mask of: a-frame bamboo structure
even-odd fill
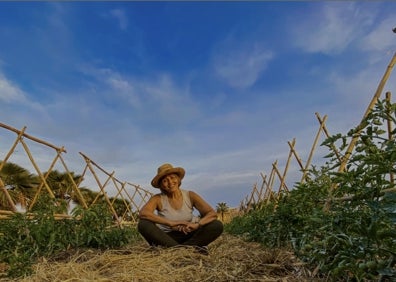
[[[27,208],[29,212],[36,203],[38,198],[41,194],[43,187],[50,197],[55,198],[54,194],[47,182],[48,175],[53,169],[56,163],[61,163],[67,174],[70,178],[70,180],[73,185],[73,189],[83,206],[86,207],[85,201],[71,175],[63,158],[62,154],[67,152],[64,147],[58,147],[25,133],[26,127],[19,130],[7,125],[0,123],[0,127],[4,128],[17,134],[17,137],[5,157],[0,164],[0,172],[15,151],[18,144],[21,144],[29,160],[33,166],[40,180],[37,190],[31,202]],[[51,151],[55,152],[55,156],[45,175],[35,160],[33,155],[25,139],[27,139],[36,143],[43,145]],[[0,193],[4,195],[12,212],[16,212],[16,205],[5,186],[6,185],[0,176]]]
[[[307,173],[312,163],[312,159],[318,143],[321,134],[322,132],[327,139],[330,135],[326,127],[327,115],[325,115],[322,119],[319,114],[315,113],[319,123],[319,127],[306,162],[304,163],[298,154],[295,148],[295,139],[288,143],[290,149],[285,168],[282,175],[277,165],[278,161],[276,160],[272,165],[272,169],[270,173],[270,180],[266,182],[266,177],[261,174],[262,178],[262,183],[260,191],[257,188],[257,184],[255,184],[249,196],[246,197],[244,201],[242,201],[239,208],[241,212],[250,210],[252,206],[257,205],[263,202],[268,202],[272,200],[277,200],[282,193],[287,193],[288,189],[286,184],[286,178],[290,163],[293,158],[297,162],[301,175],[301,183],[306,181]],[[381,80],[375,93],[364,114],[361,122],[358,126],[358,129],[362,128],[363,122],[368,115],[370,113],[381,96],[385,85],[391,73],[396,62],[396,52],[392,58]],[[333,144],[330,146],[341,164],[337,172],[342,172],[344,171],[359,136],[359,129],[350,142],[345,155],[341,156],[337,149]],[[325,205],[324,209],[328,209],[332,199],[331,195],[333,190],[338,188],[334,184],[329,191],[329,200]],[[391,134],[393,127],[392,121],[388,120],[387,125],[388,133],[388,137],[393,138]],[[273,186],[274,180],[274,176],[276,175],[281,184],[276,192]],[[391,92],[386,92],[386,98],[390,103],[391,99]],[[394,178],[394,174],[390,173],[390,179],[393,184]],[[386,191],[394,191],[396,188],[389,189]],[[265,187],[265,193],[261,192]],[[349,196],[344,198],[347,200]]]
[[[122,181],[116,178],[114,171],[110,173],[104,169],[87,156],[80,151],[80,155],[84,158],[86,165],[82,174],[83,177],[87,176],[88,172],[93,176],[100,191],[90,205],[97,203],[99,197],[103,197],[108,205],[110,206],[115,219],[120,223],[124,223],[129,220],[133,223],[137,223],[138,217],[138,212],[142,206],[152,195],[152,193],[138,185],[126,181]],[[123,204],[124,212],[120,216],[115,209],[115,203],[116,199],[120,199]],[[115,195],[111,200],[107,193],[112,187]],[[99,173],[100,173],[106,176],[106,180],[102,183],[99,177]]]
[[[10,157],[15,153],[18,145],[22,146],[28,158],[39,178],[39,183],[35,190],[34,196],[28,201],[29,203],[26,207],[26,212],[30,212],[37,202],[39,198],[44,192],[54,199],[56,198],[55,194],[48,182],[48,177],[54,169],[56,165],[60,165],[63,169],[68,177],[72,186],[69,193],[75,195],[79,203],[83,208],[87,208],[100,200],[104,200],[113,215],[114,220],[118,225],[131,223],[134,224],[137,222],[138,212],[142,205],[151,197],[152,193],[145,189],[139,186],[126,181],[120,181],[115,176],[115,172],[109,173],[84,154],[80,152],[86,164],[84,168],[79,182],[76,182],[73,177],[73,172],[70,171],[64,159],[63,155],[67,150],[63,147],[58,147],[26,133],[26,126],[21,130],[16,129],[6,124],[0,123],[0,127],[5,129],[17,135],[16,139],[0,163],[0,199],[3,199],[3,209],[0,208],[0,219],[7,218],[17,211],[17,206],[7,187],[7,183],[1,178],[1,172],[6,163],[10,161]],[[36,161],[27,141],[43,146],[47,153],[53,152],[55,155],[48,169],[44,173],[37,161]],[[81,185],[84,178],[88,178],[89,174],[93,176],[95,184],[92,189],[99,188],[99,193],[96,194],[96,198],[88,202],[81,191]],[[72,216],[69,214],[56,214],[55,218],[67,218]],[[115,201],[118,200],[122,202],[121,208],[123,212],[121,215],[116,209],[116,207],[120,208],[120,203]],[[106,176],[106,180],[103,183],[98,176],[100,173]],[[110,192],[114,192],[115,197],[108,197]],[[5,205],[8,208],[4,209]]]

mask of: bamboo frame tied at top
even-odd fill
[[[100,190],[96,197],[91,204],[95,204],[100,197],[104,197],[105,200],[110,207],[114,217],[118,223],[122,223],[125,221],[126,213],[128,213],[130,218],[133,223],[137,223],[138,217],[137,213],[145,202],[152,196],[152,193],[135,184],[128,182],[123,182],[116,178],[114,171],[110,173],[104,169],[87,156],[80,151],[80,155],[84,158],[86,165],[82,176],[85,177],[88,171],[92,174]],[[125,209],[124,216],[120,219],[114,208],[116,198],[121,199],[121,200]],[[111,201],[106,190],[106,189],[111,183],[115,189],[115,195]],[[103,184],[99,178],[98,173],[103,173],[107,178]]]
[[[6,124],[0,123],[0,127],[7,129],[7,130],[17,134],[17,136],[13,144],[0,164],[0,172],[6,163],[7,163],[14,152],[18,144],[21,144],[30,162],[33,166],[40,180],[37,191],[36,191],[31,202],[27,208],[28,211],[32,209],[36,203],[39,196],[40,196],[43,186],[48,193],[50,197],[55,198],[55,196],[52,190],[49,186],[47,182],[47,178],[50,173],[53,169],[56,163],[60,161],[69,176],[72,181],[73,179],[69,172],[66,164],[64,161],[62,154],[67,152],[63,147],[58,147],[40,139],[25,133],[26,129],[26,126],[19,130],[12,127]],[[55,156],[50,166],[45,174],[44,174],[35,160],[33,155],[25,139],[29,140],[44,146],[55,152]],[[9,193],[5,185],[4,181],[0,178],[0,193],[4,194],[13,213],[17,211],[16,205]],[[78,189],[77,185],[73,181],[73,188],[78,195]],[[83,202],[83,197],[79,199]]]
[[[264,197],[257,199],[253,196],[257,196],[257,185],[255,185],[251,193],[250,200],[245,199],[245,202],[241,202],[240,209],[244,211],[249,209],[253,201],[257,204],[264,201],[268,201],[270,198],[267,194],[274,194],[273,186],[274,180],[274,175],[276,175],[280,181],[280,185],[277,192],[278,196],[273,198],[274,200],[278,199],[281,192],[288,192],[286,184],[286,179],[287,173],[292,155],[297,162],[302,173],[301,179],[301,183],[306,181],[307,172],[311,164],[314,152],[316,149],[321,132],[324,133],[325,137],[329,139],[330,135],[325,125],[327,118],[326,114],[322,119],[319,114],[315,113],[320,125],[315,138],[305,165],[295,150],[295,138],[292,142],[288,142],[290,149],[284,172],[281,176],[276,160],[272,165],[272,169],[270,175],[270,181],[264,183],[264,178],[262,183],[266,185],[270,193],[266,192]],[[386,82],[388,79],[396,62],[396,52],[392,58],[384,74],[372,99],[365,112],[361,122],[358,127],[358,131],[351,140],[344,156],[341,156],[334,144],[330,144],[330,147],[333,151],[336,157],[340,162],[338,172],[343,172],[359,136],[361,128],[365,119],[372,110],[379,99],[381,95]],[[333,184],[329,192],[329,201],[325,203],[325,207],[326,211],[329,207],[331,200],[338,200],[336,199],[332,199],[332,191],[337,188],[336,184]],[[394,138],[391,134],[393,127],[392,123],[389,119],[387,123],[388,135],[389,138]],[[390,171],[389,176],[391,183],[394,183],[394,173]],[[391,92],[386,92],[386,98],[390,103],[391,99]],[[350,196],[337,199],[339,200],[350,199]],[[390,188],[385,191],[394,191],[396,188]]]
[[[151,197],[152,193],[135,184],[126,181],[122,182],[115,177],[115,172],[109,173],[81,152],[80,154],[84,159],[86,164],[78,183],[76,183],[62,155],[67,152],[64,147],[58,147],[26,133],[26,126],[21,130],[16,129],[6,124],[0,123],[0,127],[17,134],[17,136],[11,147],[6,154],[4,159],[0,160],[0,171],[16,151],[17,146],[20,144],[23,148],[30,162],[34,168],[38,176],[39,180],[35,192],[26,209],[27,214],[32,209],[43,192],[47,192],[51,198],[55,198],[55,195],[48,183],[48,177],[58,163],[62,166],[69,179],[72,184],[72,192],[76,195],[80,205],[84,208],[87,208],[98,201],[99,197],[103,197],[110,209],[114,218],[118,224],[125,223],[124,219],[127,218],[133,223],[137,223],[138,211],[145,202]],[[43,173],[32,152],[27,141],[28,140],[43,146],[50,151],[54,151],[55,155],[48,169]],[[81,192],[80,187],[81,183],[89,171],[92,174],[100,191],[95,199],[89,205]],[[3,195],[11,210],[0,210],[0,219],[7,218],[13,213],[17,212],[16,204],[12,198],[2,178],[0,176],[0,196]],[[125,209],[125,212],[120,219],[114,207],[116,199],[121,199]],[[115,196],[111,200],[108,194],[108,187],[111,183],[115,189]],[[107,177],[106,181],[103,184],[98,177],[98,172],[104,173]],[[67,214],[55,214],[55,218],[66,218],[72,216]],[[128,213],[128,218],[125,213]]]
[[[278,168],[278,159],[272,164],[272,168],[267,182],[266,175],[262,174],[262,183],[260,191],[257,188],[257,184],[255,184],[250,194],[240,205],[240,210],[244,211],[248,211],[254,206],[264,202],[268,203],[271,201],[278,201],[280,197],[283,193],[289,193],[290,190],[287,184],[287,177],[291,163],[292,163],[293,159],[297,162],[298,168],[301,174],[300,182],[302,183],[306,181],[307,173],[311,164],[322,133],[325,138],[331,137],[326,126],[327,116],[326,114],[323,118],[316,112],[315,114],[319,123],[319,127],[316,134],[307,159],[305,164],[295,149],[296,142],[296,138],[287,142],[289,146],[289,152],[283,172]],[[339,153],[334,145],[331,145],[331,148],[339,159],[341,159]],[[274,189],[275,180],[280,181],[277,190]],[[265,187],[265,193],[261,192]]]

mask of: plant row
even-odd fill
[[[346,135],[338,134],[327,139],[322,145],[328,147],[330,152],[326,157],[326,164],[319,168],[312,167],[304,181],[296,184],[290,192],[278,194],[278,198],[268,203],[261,203],[245,215],[236,218],[225,227],[228,232],[241,235],[250,240],[259,242],[268,247],[290,247],[301,260],[319,276],[336,281],[396,281],[396,199],[394,174],[396,174],[396,131],[387,125],[395,124],[396,105],[385,101],[379,101],[375,107],[359,126],[349,131]],[[356,140],[354,150],[348,150],[348,140]],[[345,169],[339,168],[347,161]]]
[[[69,219],[56,220],[54,214],[59,211],[58,202],[48,196],[42,196],[38,204],[32,212],[33,215],[24,213],[17,213],[8,219],[2,220],[0,226],[0,244],[1,248],[0,257],[0,261],[7,264],[7,271],[6,275],[9,277],[19,277],[29,275],[32,271],[32,265],[41,257],[50,257],[62,251],[79,248],[95,248],[104,249],[121,247],[139,239],[136,229],[131,227],[125,227],[121,228],[114,224],[111,212],[105,204],[96,204],[87,209],[76,207],[73,211],[73,217]]]

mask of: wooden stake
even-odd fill
[[[393,140],[394,139],[392,134],[393,128],[393,124],[391,118],[388,118],[387,121],[388,138],[389,140]],[[389,104],[391,103],[391,92],[386,92],[386,99]],[[394,183],[394,174],[391,170],[390,172],[390,181],[393,186]],[[388,115],[391,115],[391,109],[389,108],[386,110],[388,111]]]

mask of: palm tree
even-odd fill
[[[36,191],[37,187],[40,182],[38,176],[30,173],[28,170],[16,164],[10,162],[4,163],[0,162],[0,177],[4,185],[4,188],[11,198],[14,203],[19,203],[22,207],[26,207],[27,202],[31,200]],[[11,204],[7,201],[5,193],[0,193],[0,207],[7,209],[11,209]]]
[[[99,192],[93,191],[91,189],[83,187],[80,187],[79,189],[82,196],[88,206],[90,206],[96,197],[98,193]],[[73,201],[80,205],[82,205],[81,200],[76,196],[78,195],[73,194],[72,197]]]
[[[74,175],[74,172],[69,172],[71,173],[66,172],[62,173],[57,170],[52,170],[54,171],[50,171],[46,180],[49,186],[53,192],[56,198],[63,199],[67,200],[71,198],[71,194],[73,194],[74,185],[73,182],[77,184],[82,180],[82,176],[80,175]],[[45,173],[46,174],[49,172]]]
[[[224,202],[219,202],[221,203],[218,203],[216,207],[217,213],[220,213],[221,215],[221,220],[224,221],[224,213],[228,211],[229,209],[228,205]]]

